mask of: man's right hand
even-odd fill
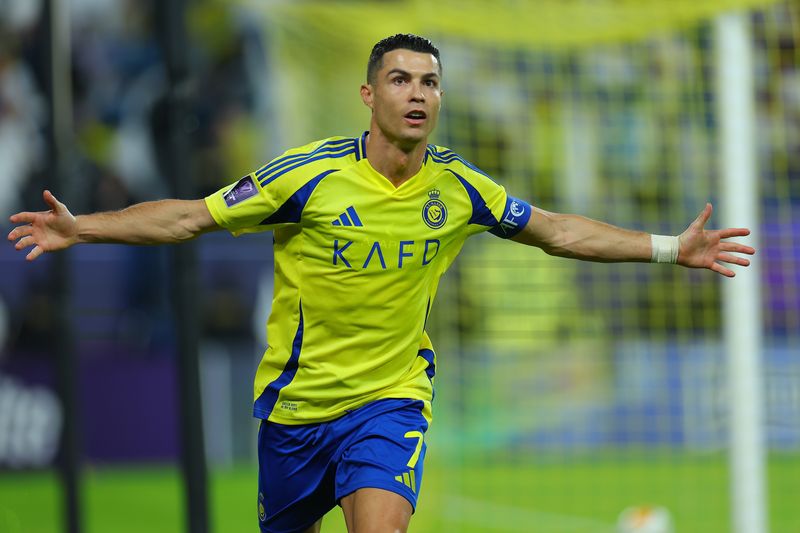
[[[38,212],[21,212],[10,216],[10,222],[17,224],[22,224],[13,229],[8,236],[9,241],[17,241],[14,249],[21,250],[33,246],[32,250],[27,254],[26,259],[31,262],[46,252],[51,252],[67,248],[78,242],[78,231],[76,219],[63,203],[59,202],[50,191],[45,190],[42,197],[51,210]]]

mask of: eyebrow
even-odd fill
[[[404,76],[411,76],[411,73],[402,69],[398,68],[392,68],[386,75],[387,78],[393,74],[400,74]],[[429,72],[422,75],[422,79],[439,78],[439,74],[435,72]]]

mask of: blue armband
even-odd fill
[[[526,202],[508,195],[504,212],[502,217],[499,223],[489,231],[496,236],[507,239],[512,237],[519,233],[525,226],[531,217],[532,211],[531,205]]]

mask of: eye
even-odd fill
[[[425,80],[424,84],[428,87],[434,88],[438,86],[438,84],[436,80],[432,79]]]
[[[394,85],[400,85],[404,84],[406,80],[402,77],[396,77],[391,80]]]

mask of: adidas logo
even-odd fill
[[[333,226],[348,226],[363,227],[363,224],[357,214],[353,206],[351,206],[346,209],[346,211],[340,215],[338,219],[335,219],[332,223]]]
[[[413,469],[408,472],[406,472],[401,475],[395,476],[395,480],[402,483],[408,487],[412,490],[412,492],[416,493],[416,488],[415,473]]]

